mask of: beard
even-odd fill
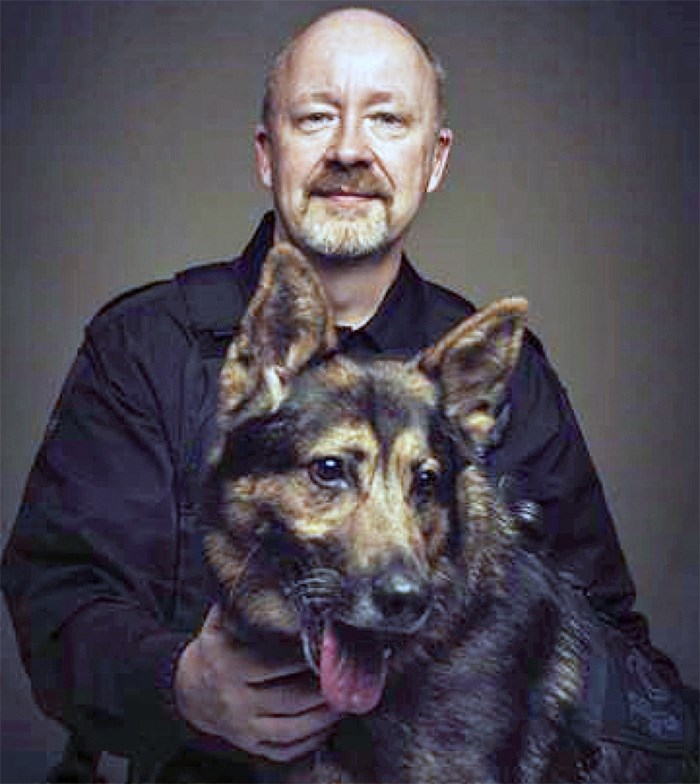
[[[389,244],[389,214],[391,190],[384,180],[370,169],[360,168],[341,169],[328,167],[318,174],[309,184],[304,201],[300,206],[296,230],[291,232],[300,245],[310,251],[328,258],[351,259],[365,258],[383,251]],[[343,194],[368,197],[363,201],[353,204],[335,204],[331,197]]]
[[[355,206],[338,208],[322,199],[312,198],[308,203],[300,228],[301,240],[310,250],[327,257],[336,257],[349,259],[366,257],[377,253],[386,247],[389,235],[386,205],[382,201],[375,199],[368,203]]]

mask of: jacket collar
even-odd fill
[[[397,276],[388,290],[374,315],[363,327],[343,335],[341,341],[350,350],[356,350],[364,354],[380,353],[407,356],[417,351],[424,345],[420,327],[425,308],[425,282],[404,255]],[[265,214],[241,255],[240,275],[248,294],[252,296],[260,276],[263,262],[273,243],[274,229],[274,213],[270,211]]]

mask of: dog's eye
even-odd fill
[[[313,460],[309,467],[311,479],[323,488],[334,488],[338,489],[346,487],[348,484],[346,466],[342,458],[332,456],[328,456]]]
[[[433,498],[437,491],[440,480],[440,475],[437,469],[431,468],[421,468],[415,472],[412,490],[418,501],[427,501]]]

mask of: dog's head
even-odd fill
[[[339,353],[329,308],[316,273],[291,246],[278,246],[268,255],[256,293],[229,350],[220,379],[220,441],[212,462],[210,515],[213,528],[207,539],[207,552],[223,590],[223,602],[239,630],[267,642],[294,637],[302,642],[309,663],[318,671],[325,696],[338,710],[359,713],[372,709],[382,695],[391,650],[396,663],[417,640],[425,646],[445,635],[450,616],[459,611],[470,581],[494,571],[499,540],[509,533],[477,462],[523,341],[525,302],[519,299],[502,300],[464,322],[409,362],[385,359],[361,363]]]

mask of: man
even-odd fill
[[[170,282],[120,300],[96,317],[67,382],[30,479],[19,519],[5,555],[4,583],[25,662],[42,708],[70,728],[89,751],[103,749],[131,757],[141,780],[190,780],[232,780],[245,777],[237,749],[276,761],[289,761],[321,745],[339,718],[324,702],[306,665],[291,652],[284,665],[258,661],[245,647],[233,643],[221,628],[213,587],[202,561],[195,514],[183,484],[192,460],[197,477],[212,439],[217,376],[207,367],[194,378],[188,369],[202,357],[178,286]],[[472,310],[467,302],[422,280],[402,257],[406,235],[423,199],[442,182],[453,136],[444,126],[443,75],[433,55],[400,24],[371,10],[347,9],[326,14],[295,37],[278,58],[269,77],[262,122],[255,135],[257,170],[274,201],[274,220],[267,218],[233,270],[248,295],[254,288],[261,260],[273,241],[287,240],[302,250],[318,270],[339,326],[347,328],[342,348],[354,353],[414,353]],[[502,437],[488,457],[493,474],[542,507],[542,538],[556,564],[585,589],[596,609],[622,628],[675,684],[674,667],[650,648],[643,621],[631,612],[634,592],[598,482],[565,395],[534,338],[527,345],[504,412]],[[181,427],[193,417],[202,423],[194,457],[181,441]]]
[[[282,53],[270,78],[262,125],[258,127],[255,140],[258,173],[263,184],[272,190],[275,206],[275,240],[291,242],[315,261],[339,325],[358,328],[370,321],[399,272],[405,235],[426,193],[437,188],[444,174],[452,133],[443,127],[438,97],[438,73],[425,52],[398,24],[369,11],[347,11],[327,16],[304,33]],[[267,754],[275,759],[288,759],[310,749],[322,741],[336,718],[321,701],[314,684],[291,695],[286,686],[279,690],[279,705],[274,687],[265,692],[269,705],[251,706],[250,718],[271,725],[266,732],[241,723],[241,705],[254,701],[248,684],[262,679],[258,672],[245,676],[247,666],[215,629],[215,609],[198,638],[186,649],[180,661],[175,683],[181,711],[199,729],[223,736],[237,746]],[[231,671],[241,674],[240,694],[231,685]],[[221,678],[221,689],[210,689],[210,677]]]

